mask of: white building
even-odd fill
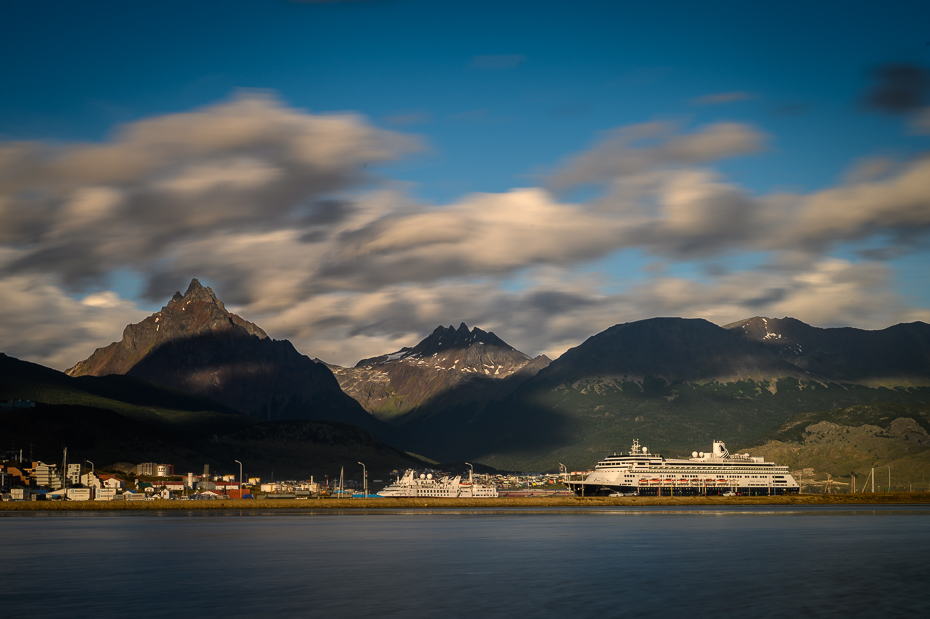
[[[36,484],[41,487],[47,487],[56,490],[61,488],[61,477],[56,464],[46,464],[40,461],[34,465],[34,472],[36,480]]]
[[[98,477],[92,472],[82,475],[80,479],[80,483],[86,487],[98,489],[102,487],[103,485],[99,477]]]
[[[67,473],[66,475],[70,485],[76,485],[80,483],[81,475],[81,468],[82,468],[80,464],[67,464]]]
[[[125,482],[117,477],[112,477],[104,480],[104,486],[107,488],[112,488],[116,490],[125,490]]]

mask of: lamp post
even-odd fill
[[[887,493],[890,493],[890,482],[891,478],[890,471],[890,465],[886,465],[888,469],[888,486]]]
[[[473,486],[473,471],[474,473],[473,465],[467,462],[464,463],[470,467],[470,474],[469,481]],[[472,493],[474,493],[474,488],[472,488]]]
[[[242,470],[243,472],[243,466],[241,462],[237,460],[233,460],[239,464],[240,468],[239,483],[239,488],[240,498],[241,500],[243,496],[243,492],[242,479],[243,475]]]
[[[364,464],[360,462],[357,463],[363,467],[363,491],[366,498],[368,494],[367,489],[367,474],[366,469]]]

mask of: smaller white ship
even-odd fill
[[[436,478],[431,474],[418,474],[410,468],[401,478],[377,493],[380,497],[412,498],[494,498],[499,496],[495,486],[475,483],[471,474],[468,481],[463,481],[461,476]]]

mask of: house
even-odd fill
[[[125,490],[126,486],[126,482],[118,477],[111,475],[105,476],[101,475],[104,487],[108,488],[112,488],[118,490]]]

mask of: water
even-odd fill
[[[909,617],[930,615],[930,512],[925,507],[837,508],[618,508],[524,511],[515,510],[353,511],[261,511],[57,514],[0,512],[0,615],[7,617],[252,617],[256,616],[375,617],[614,617],[619,616],[674,617]]]

